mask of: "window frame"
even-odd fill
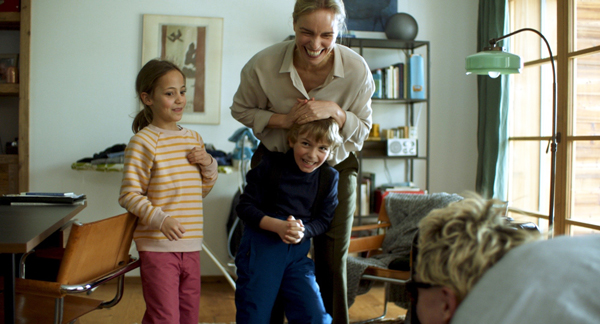
[[[574,168],[574,146],[579,141],[600,141],[600,135],[574,135],[574,108],[575,98],[574,87],[577,58],[589,56],[600,52],[600,46],[574,50],[577,36],[575,32],[576,20],[576,10],[577,0],[556,0],[556,43],[556,48],[552,48],[556,68],[557,110],[557,134],[561,134],[560,141],[557,146],[556,158],[555,197],[554,205],[555,210],[553,235],[570,235],[572,225],[600,232],[600,225],[583,221],[571,219],[573,195],[572,193]],[[509,206],[509,212],[519,215],[548,220],[548,215],[534,211],[529,211]],[[509,136],[509,141],[536,141],[547,142],[550,136]],[[550,63],[550,58],[546,58],[531,60],[524,63],[524,69]],[[538,0],[540,7],[544,6],[545,0]],[[540,57],[549,56],[542,49]],[[557,26],[567,26],[567,28],[558,28]],[[510,10],[519,10],[515,7]],[[506,187],[510,190],[510,186]]]

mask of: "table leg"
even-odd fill
[[[2,263],[5,268],[3,269],[4,275],[4,323],[15,323],[15,278],[16,274],[15,267],[15,255],[12,253],[8,254],[2,254]]]

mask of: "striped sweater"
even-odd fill
[[[169,252],[188,252],[201,250],[203,235],[203,199],[211,190],[217,179],[217,162],[213,157],[211,165],[203,166],[189,163],[186,156],[194,147],[203,146],[203,140],[197,132],[183,128],[178,131],[170,131],[149,125],[132,137],[125,151],[125,161],[119,199],[119,204],[130,212],[138,216],[139,220],[133,237],[138,251]],[[169,241],[160,230],[163,220],[169,216],[177,219],[185,229],[184,237],[176,241]]]

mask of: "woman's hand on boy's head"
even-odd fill
[[[310,100],[302,99],[298,99],[298,103],[303,102],[297,111],[297,116],[296,122],[299,124],[304,124],[310,122],[329,118],[333,118],[341,127],[345,122],[345,114],[338,104],[332,101],[318,100],[311,98]]]
[[[298,98],[296,103],[290,110],[286,115],[285,113],[283,128],[288,129],[289,129],[298,121],[301,116],[300,113],[301,109],[308,101],[309,100],[305,99]]]
[[[204,145],[200,146],[202,147],[194,147],[187,156],[188,161],[192,164],[198,164],[202,166],[207,166],[211,164],[212,162],[212,156],[206,152]]]

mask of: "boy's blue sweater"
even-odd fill
[[[337,195],[337,188],[339,177],[338,171],[325,164],[311,173],[302,172],[295,162],[292,148],[285,153],[272,152],[265,154],[257,167],[249,171],[246,178],[247,183],[236,210],[238,215],[247,225],[259,230],[259,223],[265,215],[285,220],[290,215],[297,219],[301,219],[305,227],[305,240],[327,231],[333,217],[333,213],[338,204]],[[311,208],[316,201],[319,184],[320,172],[332,172],[331,180],[328,186],[327,194],[322,201],[321,208],[313,214]],[[278,181],[277,188],[272,188],[273,184],[270,172],[277,167],[282,168]]]

